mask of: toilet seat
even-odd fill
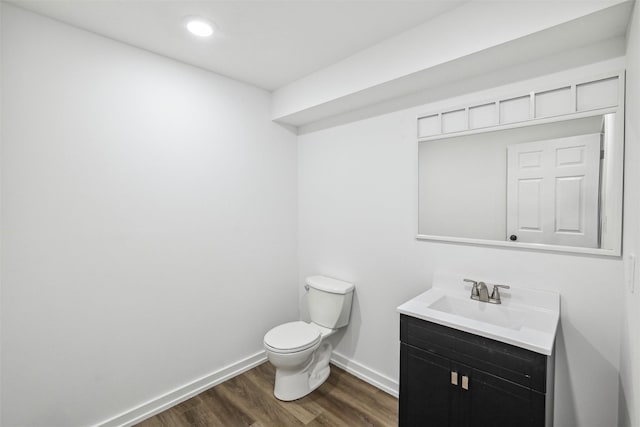
[[[265,347],[271,351],[282,354],[299,352],[305,350],[314,346],[320,342],[322,338],[320,329],[314,325],[301,321],[295,321],[276,326],[265,334],[264,341]]]

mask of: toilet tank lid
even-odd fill
[[[353,291],[354,287],[354,284],[340,280],[318,275],[312,276],[306,278],[306,284],[315,289],[326,292],[337,294],[346,294]]]

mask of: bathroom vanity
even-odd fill
[[[549,77],[533,86],[528,82],[515,86],[512,93],[496,92],[484,98],[479,94],[464,99],[462,104],[437,104],[437,110],[425,111],[416,117],[418,169],[418,239],[507,248],[614,256],[621,256],[622,235],[625,95],[625,71],[559,80]],[[400,426],[550,427],[553,423],[554,347],[560,309],[560,296],[553,292],[514,287],[500,300],[499,288],[490,293],[486,283],[476,287],[483,278],[434,276],[433,288],[397,307],[400,314]]]
[[[520,427],[543,427],[552,402],[548,401],[552,394],[553,376],[552,357],[405,315],[401,315],[400,410],[399,426],[416,426],[431,425],[435,426]]]
[[[404,427],[431,425],[441,427],[550,427],[553,423],[554,343],[559,315],[559,295],[551,292],[516,289],[503,296],[503,304],[498,305],[471,300],[461,280],[454,280],[454,286],[444,286],[439,282],[430,290],[400,306],[400,406],[399,425]]]

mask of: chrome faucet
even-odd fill
[[[474,280],[468,279],[464,279],[464,282],[472,283],[471,295],[470,298],[476,300],[483,302],[487,302],[495,304],[501,304],[501,298],[499,288],[510,289],[510,286],[506,285],[502,285],[494,284],[492,292],[490,297],[486,283],[481,281],[479,282]]]
[[[478,293],[479,293],[478,297],[478,300],[482,302],[489,302],[489,296],[488,289],[485,283],[481,281],[477,283]]]

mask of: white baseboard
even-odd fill
[[[133,425],[174,406],[212,387],[236,376],[266,361],[267,357],[263,350],[257,353],[180,387],[102,422],[98,423],[95,427],[125,427]],[[331,362],[353,375],[391,395],[397,398],[399,387],[398,382],[334,351],[332,355]]]
[[[392,379],[366,366],[352,360],[334,351],[332,355],[331,362],[353,375],[383,391],[395,397],[399,397],[399,383]]]
[[[182,402],[210,388],[242,373],[266,361],[267,357],[265,351],[261,351],[257,353],[180,387],[109,419],[97,424],[96,427],[120,427],[131,426]]]

